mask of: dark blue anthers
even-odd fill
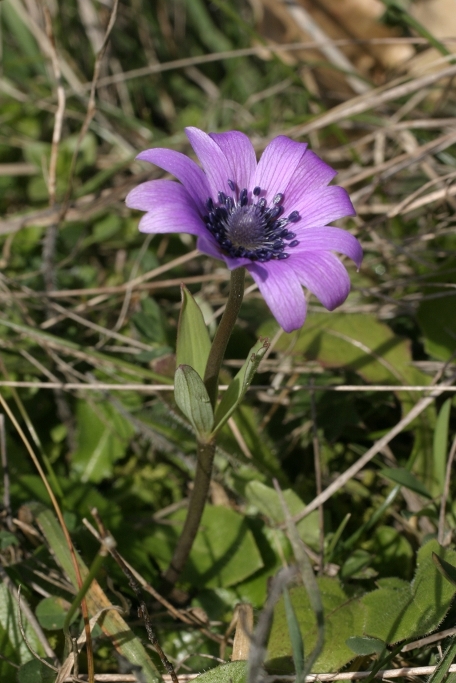
[[[272,201],[272,206],[268,207],[265,197],[259,198],[262,191],[260,187],[254,187],[249,200],[249,191],[245,188],[236,194],[236,185],[232,180],[228,180],[228,186],[237,197],[228,196],[223,192],[218,192],[218,205],[209,197],[206,203],[208,214],[203,218],[207,228],[218,242],[225,253],[232,258],[247,258],[253,261],[265,262],[274,259],[280,260],[287,259],[290,254],[286,249],[296,247],[299,243],[294,232],[288,230],[286,226],[301,219],[298,211],[291,212],[288,217],[282,217],[284,210],[283,206],[284,194],[277,192]],[[253,198],[258,198],[257,202],[253,204]]]

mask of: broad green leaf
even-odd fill
[[[40,601],[37,606],[35,612],[39,622],[42,627],[47,630],[62,630],[70,604],[62,598],[54,596],[51,596]],[[77,613],[75,613],[72,622],[77,618]]]
[[[433,453],[434,485],[431,489],[435,496],[442,495],[443,491],[446,471],[446,467],[448,451],[448,439],[449,423],[452,400],[450,397],[443,404],[439,412],[435,426],[433,442]]]
[[[364,314],[314,313],[301,330],[291,334],[282,334],[275,346],[275,350],[284,351],[291,348],[294,355],[304,354],[307,359],[317,361],[326,367],[350,369],[360,375],[365,381],[373,384],[416,385],[428,385],[431,381],[430,377],[413,366],[410,341],[395,335],[391,329],[372,315]],[[398,395],[406,412],[415,404],[417,397],[405,391],[399,391]],[[259,329],[261,334],[274,335],[274,327],[270,323]]]
[[[227,587],[237,584],[253,574],[263,567],[263,562],[252,533],[242,515],[227,507],[206,505],[201,524],[181,579],[200,589],[204,587]],[[156,526],[147,539],[141,539],[141,545],[147,549],[162,568],[166,568],[171,558],[186,515],[186,510],[181,510],[166,518],[173,524]]]
[[[90,402],[80,400],[77,406],[77,448],[72,457],[72,463],[82,482],[92,482],[97,483],[107,477],[111,476],[114,463],[125,455],[130,440],[134,433],[134,429],[130,422],[122,415],[116,409],[113,405],[107,402]]]
[[[180,365],[177,369],[175,375],[174,392],[176,403],[192,425],[198,439],[206,439],[212,430],[214,421],[214,415],[210,400],[205,386],[200,376],[193,368],[188,365]]]
[[[215,419],[214,432],[218,431],[234,412],[244,396],[254,376],[260,362],[269,347],[269,342],[260,339],[252,348],[249,353],[248,357],[242,367],[231,382],[227,390],[223,395],[221,400],[216,410]]]
[[[275,490],[257,481],[253,481],[248,483],[245,489],[245,495],[248,501],[256,507],[262,514],[266,516],[276,525],[282,524],[285,520],[283,511],[278,494]],[[314,511],[298,522],[296,524],[299,535],[304,542],[311,547],[317,549],[319,548],[319,538],[318,511]],[[292,516],[297,515],[305,509],[305,505],[296,493],[291,489],[287,489],[282,492],[288,509]]]
[[[336,578],[318,577],[317,581],[323,603],[325,631],[325,643],[322,651],[313,666],[313,671],[324,672],[337,670],[354,658],[354,653],[346,644],[347,639],[354,635],[363,633],[364,609],[359,598],[348,596]],[[292,645],[288,631],[284,601],[281,599],[276,606],[268,646],[268,670],[276,672],[284,672],[292,670]],[[306,591],[302,585],[290,589],[290,597],[299,624],[305,652],[312,651],[316,643],[317,628],[315,616]]]
[[[434,562],[437,567],[442,574],[452,585],[456,587],[456,567],[448,562],[447,562],[437,555],[437,553],[433,553],[432,556]]]
[[[366,620],[363,634],[379,638],[389,644],[395,643],[408,638],[417,638],[425,635],[437,628],[450,607],[456,588],[445,579],[433,562],[432,553],[439,553],[440,557],[451,564],[456,564],[456,551],[442,549],[436,541],[430,541],[418,551],[416,575],[411,583],[394,579],[382,579],[378,581],[379,588],[364,596],[362,601],[366,609]]]
[[[57,673],[38,660],[34,659],[21,666],[17,673],[17,679],[18,683],[55,683]],[[55,664],[50,658],[46,658],[46,661],[53,665]]]
[[[247,667],[248,663],[245,661],[235,661],[214,668],[199,675],[195,680],[202,683],[246,683],[247,679]]]
[[[0,584],[0,653],[18,665],[24,664],[33,658],[25,643],[19,628],[19,611],[17,601],[9,591],[4,582]],[[39,640],[25,615],[22,611],[22,620],[26,636],[31,646],[36,652],[42,656],[44,652]],[[14,680],[16,671],[8,662],[0,659],[0,680],[5,681]]]
[[[386,478],[431,500],[432,496],[427,489],[410,471],[403,468],[383,468],[380,472]]]
[[[102,610],[106,610],[100,625],[103,631],[112,641],[118,652],[131,663],[142,667],[142,673],[145,683],[159,683],[160,677],[153,663],[143,645],[120,615],[118,611],[112,608],[112,602],[105,594],[96,580],[94,580],[85,596],[89,613],[93,616]],[[53,513],[41,504],[35,503],[28,506],[34,515],[41,530],[57,562],[68,577],[75,588],[79,589],[75,571],[69,550],[63,533]],[[75,550],[78,564],[80,568],[82,579],[87,575],[88,569]]]
[[[211,347],[211,343],[207,327],[204,320],[201,310],[192,295],[183,284],[181,288],[182,298],[181,309],[179,319],[176,352],[176,366],[189,365],[198,373],[201,379],[204,379],[205,370]]]
[[[295,671],[298,681],[300,680],[304,669],[304,646],[299,627],[299,624],[291,602],[288,590],[285,587],[283,591],[283,596],[286,619],[292,647],[292,653]]]
[[[355,654],[362,656],[373,654],[381,654],[385,648],[385,643],[377,638],[353,636],[347,639],[346,644]]]

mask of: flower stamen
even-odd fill
[[[210,198],[205,202],[208,213],[204,218],[206,226],[226,254],[233,258],[243,257],[255,261],[266,262],[272,259],[282,260],[287,258],[291,255],[285,249],[296,247],[299,243],[294,232],[289,231],[286,226],[291,223],[295,223],[301,219],[298,211],[291,212],[288,217],[281,217],[284,212],[283,202],[284,194],[279,192],[274,197],[269,208],[265,197],[259,198],[263,190],[257,185],[253,190],[250,200],[247,188],[243,188],[238,194],[238,198],[229,196],[222,192],[218,192],[218,205]],[[234,194],[237,186],[232,180],[228,180],[228,185]],[[252,198],[258,198],[256,204]]]

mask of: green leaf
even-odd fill
[[[427,353],[438,360],[447,361],[454,353],[456,333],[456,299],[452,292],[451,295],[421,301],[417,313],[417,319],[424,336],[424,345]],[[443,289],[433,288],[432,293],[449,293],[449,291]],[[447,282],[447,275],[442,275],[444,282]]]
[[[378,321],[375,315],[332,313],[314,313],[301,330],[291,334],[282,334],[275,346],[275,350],[282,351],[292,348],[292,354],[320,362],[324,367],[337,368],[344,368],[355,372],[367,382],[374,384],[415,385],[428,385],[431,381],[430,377],[412,365],[411,342],[396,335],[385,323]],[[398,395],[406,412],[416,403],[417,397],[406,391],[399,391]],[[260,334],[274,335],[274,328],[270,323],[260,327]]]
[[[51,596],[40,601],[37,606],[35,612],[40,624],[44,629],[51,630],[62,630],[70,604],[62,598],[54,596]],[[77,618],[77,613],[75,613],[72,622]]]
[[[283,594],[284,606],[288,629],[292,646],[293,661],[298,682],[300,680],[304,669],[304,647],[297,618],[291,602],[288,590],[284,587]]]
[[[355,634],[363,634],[364,608],[358,597],[350,597],[344,590],[337,579],[326,577],[316,577],[323,605],[325,630],[325,641],[323,649],[311,670],[321,672],[336,671],[354,658],[353,652],[346,644],[347,639]],[[268,670],[275,672],[292,671],[292,645],[288,629],[284,602],[282,598],[276,606],[268,646],[269,659],[267,665]],[[306,589],[302,585],[290,589],[290,597],[299,625],[306,653],[312,651],[316,644],[317,630],[315,614],[311,606]]]
[[[449,423],[452,400],[450,397],[443,404],[438,415],[434,432],[433,443],[433,465],[435,485],[431,491],[437,496],[442,495],[443,491],[446,471],[446,466],[448,451],[448,439]]]
[[[9,591],[5,583],[0,583],[0,653],[9,659],[14,663],[20,665],[25,663],[33,658],[25,643],[19,628],[19,611],[17,601]],[[44,655],[43,648],[34,631],[23,612],[22,613],[22,620],[27,639],[34,651],[41,655]],[[15,670],[7,661],[0,660],[0,680],[5,681],[14,680]]]
[[[101,610],[105,610],[105,614],[100,624],[103,631],[112,641],[118,652],[131,663],[142,667],[142,673],[145,683],[158,683],[159,675],[153,663],[141,642],[130,629],[117,610],[113,610],[111,600],[105,595],[97,581],[94,580],[85,596],[90,614],[96,614]],[[40,528],[58,563],[70,580],[75,589],[79,588],[70,552],[63,533],[53,513],[38,502],[28,506],[34,515]],[[89,571],[76,551],[75,552],[77,561],[80,567],[83,580]],[[0,642],[0,651],[2,651]]]
[[[211,346],[208,330],[203,317],[201,310],[192,295],[183,284],[181,288],[182,296],[182,302],[178,328],[176,354],[176,365],[190,365],[197,373],[203,380]]]
[[[389,644],[395,643],[405,639],[421,637],[436,629],[446,614],[454,597],[455,587],[445,580],[432,559],[432,554],[439,552],[445,561],[449,560],[456,564],[456,552],[442,549],[434,539],[422,547],[418,552],[416,575],[411,583],[397,579],[382,579],[378,581],[379,588],[364,596],[362,601],[367,611],[364,634],[379,638]]]
[[[247,668],[248,662],[244,661],[235,661],[214,668],[197,676],[195,680],[201,683],[246,683],[247,677]]]
[[[435,672],[428,678],[428,683],[442,683],[442,681],[446,681],[446,683],[454,683],[454,673],[447,677],[448,671],[456,656],[456,639],[453,637],[450,642],[450,644],[444,654],[437,666]]]
[[[254,538],[243,516],[231,509],[220,506],[206,505],[201,524],[191,551],[189,560],[182,575],[182,580],[200,588],[204,587],[227,587],[237,584],[253,574],[263,567],[263,562]],[[180,510],[166,518],[173,524],[156,526],[147,538],[140,541],[142,547],[146,548],[163,569],[167,567],[171,558],[186,515],[186,510]]]
[[[346,644],[354,653],[360,656],[364,656],[372,654],[381,654],[385,648],[385,643],[377,638],[353,636],[347,639]]]
[[[174,392],[176,403],[192,425],[198,438],[204,440],[209,436],[212,430],[214,421],[214,415],[210,400],[205,386],[200,376],[193,368],[188,365],[180,365],[177,369],[175,375]]]
[[[432,496],[427,489],[410,471],[403,468],[385,468],[380,471],[383,476],[398,484],[419,494],[431,500]]]
[[[55,683],[57,673],[38,660],[34,659],[21,666],[17,674],[18,683]],[[54,664],[54,662],[49,658],[45,658],[49,663]]]
[[[93,402],[79,401],[77,407],[77,448],[72,457],[72,463],[82,482],[88,481],[97,483],[112,475],[113,466],[116,461],[124,457],[131,438],[134,433],[134,429],[130,422],[122,415],[116,409],[113,405],[107,402]]]
[[[218,431],[234,412],[244,396],[254,376],[260,362],[269,347],[269,342],[265,340],[259,340],[251,349],[248,357],[235,377],[231,382],[227,390],[223,395],[221,400],[216,410],[214,432]]]
[[[364,550],[359,548],[352,552],[345,561],[341,568],[340,574],[342,579],[355,578],[370,578],[377,573],[373,572],[369,567],[373,558],[371,554]]]
[[[248,501],[258,509],[262,514],[266,516],[276,525],[281,524],[285,521],[283,509],[278,495],[276,491],[260,482],[253,481],[248,483],[245,489],[245,495]],[[296,526],[300,537],[306,544],[315,549],[319,549],[319,536],[318,511],[314,511],[298,522]],[[292,489],[287,489],[282,492],[287,507],[292,517],[305,510],[305,504]]]
[[[444,577],[454,586],[456,587],[456,567],[451,564],[447,562],[436,553],[432,553],[432,558],[435,564]]]

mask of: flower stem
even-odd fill
[[[214,409],[216,404],[218,389],[218,377],[228,342],[236,322],[243,298],[244,290],[245,270],[244,266],[231,271],[230,291],[227,304],[212,344],[207,363],[205,372],[204,381],[211,403]]]
[[[168,568],[165,573],[163,578],[168,587],[174,586],[183,570],[189,555],[201,521],[211,480],[212,468],[215,452],[215,439],[208,443],[198,443],[197,450],[197,465],[194,483],[189,502],[187,516],[172,559]]]
[[[197,442],[197,463],[194,484],[191,494],[186,519],[170,564],[163,577],[168,588],[174,586],[183,570],[188,558],[202,518],[211,481],[212,469],[216,447],[215,436],[209,442]],[[212,344],[205,372],[204,382],[214,409],[218,392],[218,377],[228,342],[237,319],[238,313],[242,302],[244,290],[245,269],[242,267],[231,271],[231,284],[227,304]]]

